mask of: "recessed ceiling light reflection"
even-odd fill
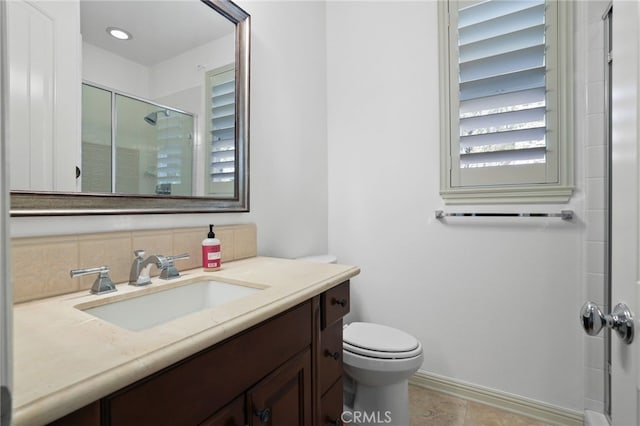
[[[113,37],[120,40],[128,40],[132,38],[132,35],[126,31],[122,29],[114,27],[108,27],[106,30],[108,34],[109,34]]]

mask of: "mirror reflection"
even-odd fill
[[[154,2],[153,6],[140,1],[84,1],[80,4],[83,45],[83,80],[113,89],[115,100],[111,103],[114,129],[104,129],[112,136],[111,183],[94,186],[96,172],[105,166],[105,161],[94,162],[92,155],[84,150],[88,143],[84,132],[90,125],[84,122],[91,116],[91,104],[86,104],[83,88],[83,109],[82,172],[80,176],[82,192],[111,192],[125,194],[141,194],[228,197],[234,197],[235,163],[235,108],[234,25],[216,14],[202,2]],[[203,122],[200,129],[194,128],[197,116]],[[140,25],[142,16],[149,25]],[[221,149],[221,137],[226,145]]]
[[[109,192],[127,194],[192,195],[192,184],[194,140],[194,118],[193,114],[127,96],[88,84],[83,84],[82,97],[82,166],[79,173],[83,192]]]
[[[37,196],[47,194],[86,194],[81,207],[103,205],[98,196],[124,196],[131,202],[136,194],[148,198],[194,197],[227,200],[214,206],[244,209],[247,204],[246,168],[248,77],[248,15],[231,2],[187,1],[156,1],[72,0],[57,3],[43,0],[16,0],[7,7],[10,111],[18,112],[9,116],[10,138],[12,207],[26,205],[39,207]],[[199,202],[193,206],[199,211],[209,209]],[[64,200],[51,196],[55,203],[65,205]],[[141,205],[154,205],[145,200]]]

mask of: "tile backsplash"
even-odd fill
[[[199,227],[72,235],[46,237],[12,238],[12,279],[14,303],[18,303],[68,293],[89,289],[96,277],[92,275],[72,279],[68,272],[73,269],[94,267],[104,265],[109,266],[111,279],[116,283],[128,282],[131,265],[134,258],[133,250],[144,249],[147,254],[174,255],[188,253],[191,258],[178,260],[174,263],[179,270],[186,270],[201,266],[201,243],[208,233],[208,226]],[[221,240],[222,263],[257,256],[257,232],[255,224],[215,226],[216,237]],[[158,275],[159,271],[154,266],[151,271],[151,275]]]

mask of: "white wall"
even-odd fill
[[[150,79],[150,70],[145,66],[88,43],[84,42],[82,46],[82,78],[87,81],[118,90],[123,93],[149,99],[151,91],[149,83]]]
[[[353,318],[374,321],[404,329],[419,338],[425,347],[424,371],[580,411],[583,407],[583,340],[577,319],[582,295],[582,187],[569,204],[545,206],[483,206],[485,210],[516,211],[543,211],[576,210],[577,216],[571,223],[556,219],[434,219],[434,210],[444,208],[439,191],[438,23],[436,2],[331,2],[327,3],[329,190],[329,248],[342,262],[359,265],[363,272],[352,281]],[[577,182],[581,182],[581,152],[577,152]],[[471,206],[446,209],[451,210],[474,210],[483,208]]]
[[[84,233],[118,230],[161,228],[202,225],[204,238],[207,223],[224,224],[254,222],[258,227],[258,249],[260,254],[289,257],[327,251],[327,179],[325,46],[324,27],[324,4],[315,2],[303,2],[237,1],[239,5],[252,15],[251,88],[250,213],[225,214],[142,215],[29,218],[11,218],[11,236],[36,236],[79,232]]]
[[[235,35],[232,33],[228,35],[212,41],[204,45],[199,46],[172,58],[154,65],[150,69],[152,93],[151,95],[153,99],[165,96],[204,84],[204,72],[230,64],[235,61]]]

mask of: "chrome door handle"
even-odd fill
[[[634,337],[634,323],[633,316],[629,308],[625,304],[621,303],[617,304],[611,314],[605,315],[595,303],[591,302],[587,302],[581,307],[580,317],[581,323],[586,333],[592,336],[597,335],[604,326],[616,331],[619,337],[627,344],[632,344]]]

